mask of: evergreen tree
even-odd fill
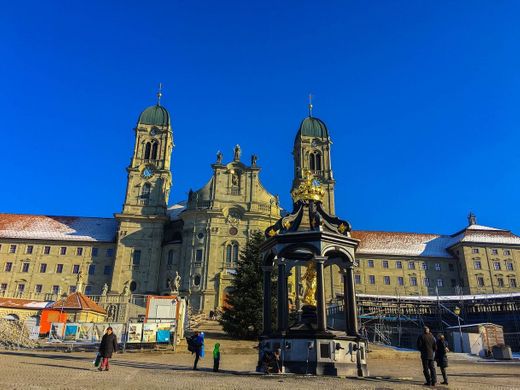
[[[261,334],[263,325],[263,281],[262,260],[260,252],[260,246],[264,241],[264,237],[261,231],[253,234],[246,244],[245,248],[241,251],[235,276],[232,283],[233,290],[228,296],[227,301],[228,307],[224,308],[221,323],[225,332],[234,337],[240,338],[255,339]]]

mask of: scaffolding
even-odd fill
[[[520,351],[520,293],[508,293],[504,294],[485,294],[438,296],[414,296],[357,294],[357,301],[361,332],[369,341],[406,348],[415,348],[416,339],[422,332],[423,326],[428,326],[434,334],[446,332],[446,328],[486,322],[503,326],[505,339],[505,344],[511,346],[513,351]],[[328,312],[334,317],[333,323],[339,324],[342,315],[340,306]]]

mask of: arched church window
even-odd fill
[[[145,148],[144,159],[146,160],[150,159],[151,149],[151,144],[152,143],[148,142],[145,144]]]
[[[315,161],[316,169],[317,171],[321,171],[322,167],[321,158],[321,154],[317,152],[315,155]]]
[[[238,262],[239,252],[239,246],[237,242],[233,241],[232,243],[227,244],[226,249],[226,263],[229,265],[234,265]]]
[[[310,170],[314,171],[316,169],[315,162],[315,157],[313,153],[312,152],[309,156],[309,164]]]
[[[233,243],[233,262],[236,263],[238,262],[239,247],[237,242]]]
[[[150,198],[151,188],[151,184],[149,183],[145,183],[142,188],[141,196],[141,200],[143,204],[148,204]]]
[[[154,142],[152,146],[151,158],[152,160],[156,160],[157,159],[158,149],[158,143],[156,142]]]
[[[137,283],[134,281],[131,282],[129,287],[131,292],[134,292],[135,291],[137,287]]]
[[[229,264],[231,263],[232,255],[232,245],[230,244],[229,243],[226,247],[226,263]]]

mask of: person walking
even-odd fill
[[[220,355],[220,344],[218,343],[216,343],[214,347],[213,354],[214,365],[213,366],[213,372],[217,372],[219,371]]]
[[[117,352],[117,338],[113,331],[112,327],[108,327],[105,333],[102,338],[99,348],[99,353],[101,354],[102,360],[100,367],[97,369],[102,372],[103,370],[108,371],[109,369],[109,358],[111,358],[113,353]]]
[[[198,370],[197,366],[200,357],[203,356],[204,339],[202,335],[198,332],[194,332],[196,333],[192,336],[191,345],[192,343],[193,353],[195,353],[195,358],[194,363],[193,370]]]
[[[442,377],[443,375],[443,380],[442,384],[448,385],[448,380],[446,370],[448,366],[448,362],[447,353],[449,350],[444,334],[440,334],[436,343],[435,361],[437,362],[437,366],[441,369]]]
[[[434,359],[436,348],[436,341],[432,334],[431,335],[430,330],[426,325],[423,330],[423,334],[418,337],[417,342],[417,348],[421,353],[421,358],[423,369],[423,373],[426,381],[424,385],[429,386],[435,386],[437,383],[436,373],[434,363]]]

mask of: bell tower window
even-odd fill
[[[318,152],[314,152],[309,154],[309,167],[311,171],[321,171],[322,167],[321,158],[321,154]]]
[[[322,167],[321,160],[321,154],[317,152],[315,155],[315,161],[316,169],[317,171],[321,171]]]
[[[151,144],[152,143],[148,142],[145,144],[145,148],[144,159],[146,160],[150,159],[151,149]]]
[[[309,164],[310,170],[314,171],[316,168],[315,157],[313,153],[312,152],[309,156]]]
[[[158,149],[158,143],[156,142],[154,142],[152,146],[151,157],[152,160],[156,160],[157,159]]]

